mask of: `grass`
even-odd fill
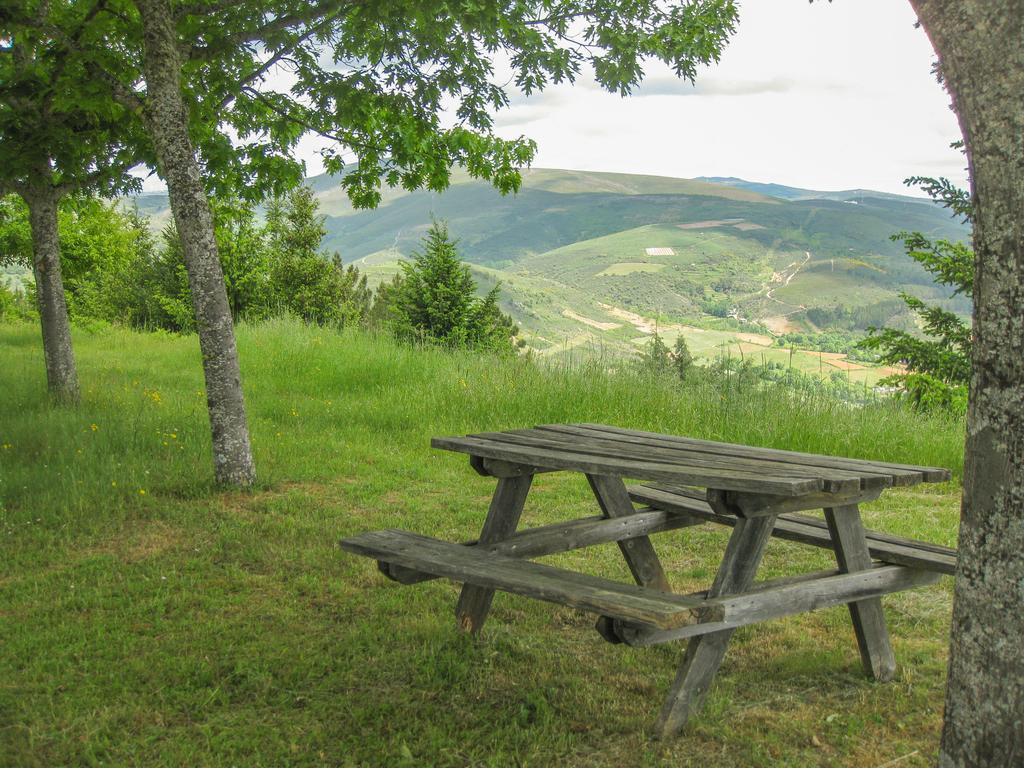
[[[900,766],[929,765],[937,754],[951,596],[951,580],[885,601],[900,671],[896,682],[880,686],[863,678],[848,616],[837,608],[739,630],[702,714],[682,737],[664,745],[646,734],[680,658],[681,644],[633,650],[605,644],[592,629],[593,616],[501,594],[481,639],[458,635],[451,615],[458,589],[440,581],[406,588],[384,580],[369,561],[339,552],[337,539],[365,530],[396,526],[455,541],[476,536],[494,483],[472,473],[463,457],[429,450],[429,436],[554,422],[599,421],[757,444],[947,466],[962,472],[962,422],[910,413],[892,402],[857,410],[821,399],[708,387],[683,390],[631,375],[610,376],[598,365],[555,368],[397,346],[388,340],[279,323],[238,331],[260,486],[250,493],[214,489],[196,339],[114,330],[75,333],[84,401],[77,411],[53,410],[45,402],[38,328],[0,325],[0,655],[0,765],[7,766],[403,766],[875,765],[909,755]],[[890,492],[865,512],[871,526],[947,544],[955,543],[959,486],[955,483]],[[680,590],[706,587],[725,542],[723,531],[691,529],[655,539],[667,569]],[[539,477],[523,520],[529,526],[593,513],[582,477],[555,474]],[[555,563],[628,581],[629,574],[614,545],[553,557]],[[773,541],[761,575],[828,567],[827,555]]]

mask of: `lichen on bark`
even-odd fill
[[[137,0],[143,27],[143,52],[146,95],[143,120],[155,147],[160,172],[167,184],[173,218],[180,238],[191,291],[202,356],[212,437],[216,480],[221,484],[247,486],[254,483],[255,476],[234,331],[214,234],[213,221],[194,147],[188,133],[188,114],[181,88],[181,59],[169,0]]]
[[[50,175],[48,167],[38,185],[25,190],[23,196],[28,207],[33,249],[32,262],[41,327],[48,391],[54,402],[72,405],[79,403],[80,392],[62,276],[60,247],[58,235],[58,209],[60,194],[48,184]]]
[[[960,122],[970,166],[973,200],[975,265],[972,378],[968,413],[964,483],[949,670],[940,761],[942,767],[1024,766],[1024,567],[1024,97],[1024,0],[911,0],[939,56],[939,67]]]

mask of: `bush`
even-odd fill
[[[890,327],[869,329],[871,335],[861,343],[861,347],[875,352],[884,364],[903,366],[907,372],[888,377],[880,383],[897,387],[919,408],[948,408],[959,412],[966,407],[967,390],[971,376],[972,329],[969,323],[941,306],[931,305],[907,293],[901,293],[901,298],[920,321],[925,337]],[[972,294],[974,275],[974,252],[967,243],[939,240],[933,241],[920,232],[900,232],[891,238],[902,242],[908,256],[932,274],[937,283],[954,289],[954,295],[968,296]],[[933,199],[970,222],[972,213],[970,198],[966,191],[958,189],[945,179],[913,178],[906,183],[920,185]]]
[[[12,288],[4,277],[0,275],[0,322],[12,322],[31,319],[35,313],[32,305],[27,298],[25,292]]]
[[[318,204],[310,188],[299,187],[284,200],[273,200],[268,209],[265,237],[270,256],[270,285],[278,308],[309,323],[339,328],[363,322],[367,319],[372,295],[365,278],[352,264],[345,268],[338,253],[327,256],[319,248],[326,233],[323,217],[318,214]]]
[[[337,328],[366,321],[372,296],[364,277],[352,266],[344,267],[338,254],[328,255],[319,249],[325,232],[315,196],[304,186],[269,203],[266,226],[259,226],[253,206],[231,197],[213,202],[216,239],[231,313],[234,321],[257,321],[288,313],[308,322]],[[135,210],[124,211],[119,203],[90,197],[68,198],[60,208],[59,231],[66,298],[71,318],[80,323],[86,320],[124,323],[136,328],[194,332],[194,319],[190,288],[180,240],[172,223],[156,241],[149,232],[149,222]],[[32,255],[27,209],[18,197],[0,198],[0,266],[11,264],[31,266]],[[11,297],[4,299],[4,313],[10,313]]]

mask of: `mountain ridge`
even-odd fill
[[[827,199],[845,202],[867,197],[927,204],[931,204],[932,200],[928,197],[900,194],[862,188],[854,188],[830,191],[810,189],[785,185],[774,182],[755,182],[736,177],[702,176],[695,179],[712,184],[729,186],[738,189],[742,189],[786,200],[800,200]]]

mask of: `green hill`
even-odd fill
[[[773,333],[820,330],[812,319],[855,315],[860,326],[896,321],[908,323],[897,297],[903,289],[933,300],[947,298],[890,237],[899,230],[919,230],[933,237],[965,238],[969,231],[943,209],[916,198],[855,190],[833,193],[723,179],[705,180],[553,169],[527,169],[520,193],[506,196],[458,171],[445,193],[385,189],[381,205],[375,210],[354,210],[335,177],[321,176],[308,179],[327,218],[325,246],[366,271],[374,283],[390,277],[417,246],[433,218],[446,219],[465,260],[474,265],[484,286],[500,279],[504,286],[504,305],[539,349],[597,347],[606,351],[631,350],[655,317],[664,326],[702,326]],[[166,196],[142,195],[139,206],[158,221],[165,217]],[[946,304],[963,313],[970,308],[962,298]],[[641,321],[623,321],[623,313],[638,315]]]

